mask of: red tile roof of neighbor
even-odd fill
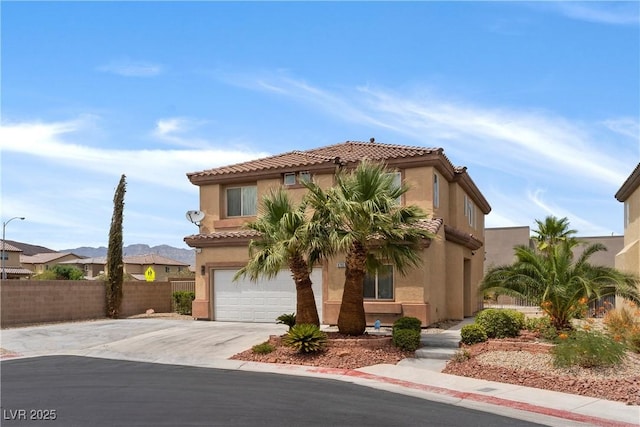
[[[442,156],[453,169],[462,169],[454,167],[444,155],[442,148],[431,148],[377,143],[373,142],[346,141],[346,142],[304,151],[297,150],[268,157],[240,163],[187,174],[190,180],[195,183],[199,178],[274,170],[307,167],[322,165],[344,165],[358,162],[365,158],[377,161],[388,161],[392,159],[406,159],[420,157],[431,154]]]

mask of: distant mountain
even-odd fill
[[[177,248],[167,245],[160,245],[152,247],[145,244],[133,244],[123,248],[123,255],[128,256],[156,254],[178,261],[186,263],[190,265],[195,265],[195,250]],[[57,252],[71,252],[75,254],[90,257],[105,257],[107,254],[107,248],[102,246],[97,248],[91,247],[81,247],[70,249],[64,249]]]
[[[31,256],[41,253],[53,253],[57,251],[41,246],[24,243],[10,240],[6,240],[6,243],[14,246],[17,248],[23,250],[22,255]]]

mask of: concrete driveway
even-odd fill
[[[270,335],[281,335],[287,331],[287,325],[246,323],[178,320],[142,318],[137,319],[102,320],[54,324],[6,329],[0,331],[0,344],[4,358],[19,356],[68,355],[88,356],[114,359],[197,366],[212,366],[223,367],[225,361],[230,357],[268,339]]]

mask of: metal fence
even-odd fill
[[[484,301],[484,308],[520,308],[527,312],[533,308],[538,307],[537,304],[529,302],[527,299],[523,298],[501,295],[494,301]],[[589,304],[587,316],[590,317],[604,317],[604,314],[609,310],[615,308],[615,296],[607,296],[591,302]]]
[[[173,298],[173,293],[177,291],[181,291],[194,292],[195,294],[195,280],[184,280],[180,281],[171,281],[171,286],[172,304],[171,302],[172,307],[172,311],[177,311],[177,307]]]

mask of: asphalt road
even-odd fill
[[[532,426],[536,424],[492,414],[369,388],[341,381],[263,373],[70,356],[48,356],[2,361],[0,374],[2,411],[0,420],[3,426],[188,426],[371,426]]]

